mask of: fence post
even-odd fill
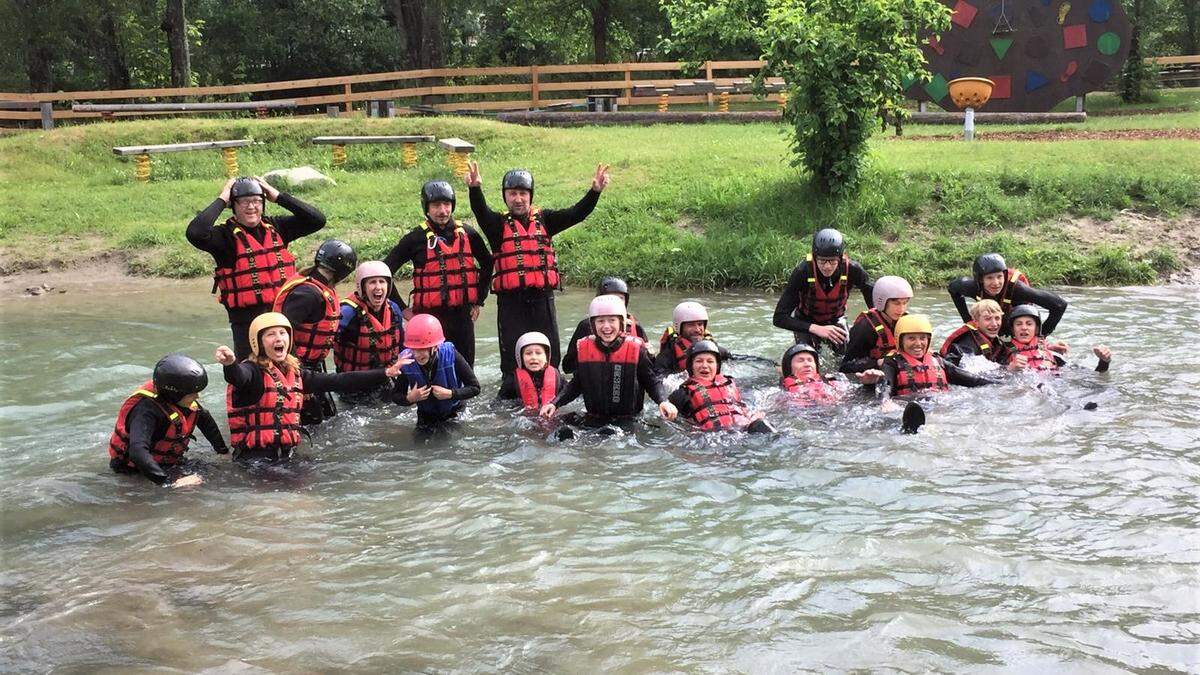
[[[352,109],[352,103],[350,99],[351,93],[351,84],[347,82],[344,86],[344,110],[346,113],[350,113]]]
[[[712,81],[713,77],[712,63],[711,60],[705,62],[705,72],[707,80]],[[706,94],[706,99],[707,107],[710,111],[713,109],[714,97],[711,92]]]
[[[631,69],[629,63],[625,63],[624,76],[625,90],[624,88],[625,98],[624,105],[628,106],[632,105],[632,82]]]
[[[530,86],[531,108],[540,108],[539,69],[537,65],[530,65],[530,75],[531,81]]]
[[[52,104],[53,103],[46,101],[40,103],[41,122],[43,130],[52,130],[54,127]]]

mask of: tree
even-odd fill
[[[748,50],[754,47],[767,63],[758,77],[780,76],[786,81],[789,97],[784,116],[793,126],[793,165],[806,167],[816,188],[827,194],[840,197],[858,188],[867,144],[881,113],[902,110],[904,80],[911,76],[927,76],[918,36],[947,29],[950,10],[937,0],[666,0],[674,34],[666,46],[686,58],[698,60],[722,55],[723,50]]]
[[[1119,94],[1122,100],[1127,103],[1151,101],[1155,98],[1154,90],[1157,84],[1157,77],[1154,68],[1145,62],[1144,56],[1152,51],[1146,48],[1145,40],[1151,37],[1151,32],[1145,28],[1155,25],[1154,19],[1157,14],[1157,7],[1154,0],[1130,0],[1127,13],[1132,24],[1129,53],[1120,74],[1119,83]]]
[[[170,81],[172,87],[187,87],[190,83],[190,53],[188,45],[185,0],[166,0],[166,8],[159,28],[166,33],[171,64],[170,71]]]

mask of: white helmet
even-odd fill
[[[516,360],[519,365],[523,365],[522,354],[524,348],[530,345],[541,345],[545,347],[548,357],[551,350],[550,340],[543,333],[534,331],[523,334],[516,342],[515,351]]]
[[[367,279],[377,277],[386,277],[391,284],[392,273],[389,267],[383,261],[369,261],[363,263],[358,266],[355,272],[355,284],[356,288],[360,293],[363,292],[363,282]]]
[[[910,300],[913,296],[912,286],[906,280],[898,276],[883,276],[876,281],[873,287],[872,297],[874,308],[879,311],[883,311],[888,300],[897,298]]]
[[[623,326],[625,322],[627,314],[626,305],[621,296],[611,295],[603,295],[594,297],[589,303],[588,314],[589,319],[594,319],[603,316],[616,316],[620,318]]]
[[[709,320],[707,309],[700,303],[693,301],[686,301],[678,304],[673,310],[672,319],[674,329],[678,334],[681,324],[686,322],[703,321],[707,324]]]

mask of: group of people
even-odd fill
[[[482,388],[475,374],[475,324],[489,295],[496,296],[501,378],[499,398],[515,400],[529,413],[550,419],[582,395],[584,412],[560,416],[571,427],[604,428],[634,424],[649,395],[665,420],[681,419],[700,430],[772,431],[771,425],[745,402],[734,379],[721,371],[731,356],[710,331],[708,309],[693,300],[678,304],[653,356],[645,328],[629,310],[630,288],[618,277],[603,278],[561,357],[554,293],[563,286],[552,237],[588,218],[609,182],[608,166],[599,165],[584,197],[567,210],[536,207],[533,175],[522,168],[506,172],[500,182],[505,212],[492,211],[484,195],[479,165],[471,162],[466,182],[477,229],[456,219],[457,195],[449,181],[427,181],[420,190],[423,222],[403,235],[384,259],[361,262],[351,245],[333,238],[320,244],[310,264],[298,269],[288,243],[321,230],[326,220],[319,210],[255,177],[232,178],[186,228],[189,242],[215,259],[214,291],[228,314],[233,344],[215,349],[227,386],[228,446],[212,416],[198,404],[209,377],[200,362],[179,353],[166,356],[121,407],[108,450],[113,471],[140,474],[159,484],[188,485],[202,480],[185,469],[184,454],[197,427],[217,451],[247,462],[275,462],[292,456],[305,430],[337,413],[331,391],[345,404],[395,404],[415,407],[418,430],[444,428]],[[964,322],[935,352],[931,322],[925,315],[907,313],[914,292],[906,280],[892,275],[872,281],[863,266],[849,258],[841,232],[826,228],[814,234],[810,255],[796,267],[775,308],[774,325],[795,334],[779,365],[781,394],[799,406],[835,405],[850,393],[852,379],[887,398],[925,396],[955,385],[980,386],[998,382],[1004,371],[1052,371],[1064,365],[1067,345],[1047,339],[1068,306],[1057,294],[1034,288],[996,253],[978,257],[971,276],[956,280],[948,288]],[[857,288],[869,307],[848,326],[844,316],[849,298]],[[412,289],[407,303],[399,294],[393,277],[406,265],[412,265]],[[823,349],[840,358],[840,367],[824,374],[819,366]],[[335,286],[353,274],[354,289],[341,299]],[[683,372],[683,382],[669,392],[663,378]],[[1106,370],[1112,354],[1098,345],[1099,370]],[[289,215],[267,215],[268,201],[284,208]],[[331,353],[335,372],[326,371]]]

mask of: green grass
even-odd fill
[[[142,186],[133,179],[133,161],[112,156],[111,146],[250,137],[262,143],[239,153],[242,174],[309,164],[335,177],[339,186],[303,195],[329,215],[329,228],[293,247],[306,257],[325,236],[340,236],[357,246],[361,258],[381,257],[403,232],[420,222],[418,188],[423,181],[449,175],[441,152],[424,145],[417,168],[400,170],[397,146],[350,146],[348,166],[331,170],[329,149],[305,144],[314,135],[416,133],[463,137],[477,144],[488,200],[500,208],[497,184],[505,168],[528,166],[538,179],[537,202],[551,208],[569,205],[584,194],[597,161],[612,163],[614,180],[591,219],[556,239],[568,281],[587,284],[608,273],[622,275],[639,286],[681,287],[776,286],[806,253],[809,234],[820,227],[835,226],[847,233],[851,253],[874,274],[901,273],[916,282],[936,283],[966,271],[975,254],[998,249],[1037,283],[1146,283],[1182,263],[1168,246],[1134,251],[1105,243],[1092,247],[1065,239],[1054,221],[1083,215],[1105,220],[1124,208],[1171,217],[1200,207],[1200,143],[1182,140],[963,143],[874,139],[864,189],[853,199],[833,204],[809,190],[803,175],[789,164],[787,129],[772,124],[536,129],[467,118],[360,119],[278,118],[270,119],[180,119],[83,125],[0,138],[0,246],[6,271],[118,252],[137,273],[168,276],[208,275],[212,260],[189,247],[183,235],[187,222],[219,193],[224,168],[216,150],[155,156],[153,182]],[[1200,127],[1200,111],[1096,119],[1083,128]],[[470,219],[464,188],[459,215]]]

